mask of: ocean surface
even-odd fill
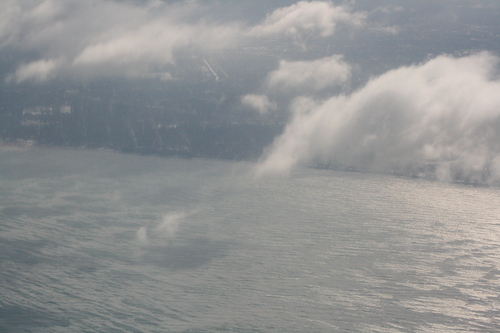
[[[106,151],[4,146],[0,148],[0,332],[430,332],[500,332],[500,189],[434,182],[384,175],[303,168],[286,177],[253,178],[252,164],[216,160],[164,158],[127,155]]]

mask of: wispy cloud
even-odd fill
[[[331,36],[335,31],[338,24],[362,25],[366,17],[366,13],[352,13],[347,6],[334,6],[330,1],[300,1],[290,6],[277,9],[268,16],[265,21],[250,30],[250,35],[259,36],[286,35],[300,35],[306,33],[313,33],[318,34],[323,37]]]
[[[24,81],[30,79],[34,81],[42,82],[48,79],[53,75],[57,67],[57,61],[53,59],[48,60],[38,60],[27,64],[23,64],[19,66],[14,75],[16,83],[19,83]]]

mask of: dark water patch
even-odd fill
[[[497,280],[500,275],[500,270],[498,269],[494,266],[489,266],[491,267],[484,267],[483,270],[487,272],[483,275],[482,279],[487,281],[492,280]]]
[[[74,211],[74,207],[70,205],[55,205],[52,207],[42,207],[30,205],[21,205],[17,206],[8,206],[3,208],[0,212],[0,214],[4,215],[7,219],[11,219],[20,217],[24,217],[32,219],[41,219],[45,218],[54,217],[65,216]]]
[[[0,332],[10,333],[27,332],[36,332],[37,329],[51,327],[66,327],[70,325],[69,320],[57,314],[27,307],[16,305],[4,304],[0,303]]]
[[[62,196],[63,199],[74,203],[81,204],[88,204],[97,202],[101,202],[92,196],[90,195],[74,194],[70,194],[72,195],[66,195]]]
[[[185,322],[189,321],[183,318],[178,310],[170,308],[168,312],[159,309],[145,304],[144,301],[136,299],[125,299],[121,302],[127,308],[129,312],[136,313],[140,313],[140,316],[134,315],[133,321],[136,323],[142,324],[150,326],[158,326],[159,318],[169,318],[178,321]]]
[[[187,186],[166,186],[162,188],[148,193],[141,193],[141,197],[134,196],[127,196],[126,198],[128,202],[135,204],[142,204],[146,203],[154,206],[159,205],[172,204],[170,205],[182,204],[188,201],[186,200],[192,200],[195,195],[190,189],[186,189]]]
[[[460,240],[455,240],[446,242],[447,245],[452,246],[460,246],[471,245],[475,243],[475,241],[471,239],[458,239]]]
[[[41,240],[36,241],[16,240],[9,240],[0,238],[0,263],[8,261],[19,263],[30,266],[42,263],[47,261],[45,257],[39,253],[42,248],[47,245],[47,241]]]
[[[145,263],[151,264],[170,269],[193,269],[207,264],[216,258],[223,257],[227,248],[227,244],[223,242],[215,241],[202,237],[187,241],[187,244],[175,245],[153,246],[146,249],[147,252],[142,256],[141,261]]]
[[[24,207],[16,206],[9,206],[5,207],[0,210],[0,214],[4,216],[8,219],[10,219],[25,215],[26,213],[26,211]]]
[[[88,231],[96,228],[96,227],[95,223],[89,222],[88,220],[78,219],[71,219],[68,218],[64,219],[58,219],[57,221],[59,225],[64,226],[73,233],[77,232],[78,231]]]
[[[96,266],[86,265],[81,265],[76,268],[75,274],[92,274],[99,270],[100,266],[94,265]]]
[[[259,333],[271,331],[275,328],[273,327],[268,327],[264,330],[259,329],[254,327],[249,327],[249,325],[224,325],[220,326],[214,327],[209,327],[197,329],[191,329],[182,331],[181,333],[208,333],[229,332],[252,333]]]

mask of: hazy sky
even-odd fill
[[[459,178],[482,182],[500,182],[500,84],[498,72],[500,41],[500,3],[496,1],[403,1],[399,0],[359,1],[150,1],[4,0],[0,5],[0,51],[4,85],[27,83],[38,85],[54,79],[91,80],[102,76],[132,78],[160,72],[167,78],[173,78],[180,59],[187,56],[218,58],[221,68],[229,58],[243,68],[247,60],[265,53],[272,61],[262,65],[263,73],[251,90],[241,96],[242,105],[264,115],[274,112],[289,112],[289,122],[284,132],[265,153],[257,173],[287,173],[296,165],[323,164],[356,169],[430,176],[444,180]]]

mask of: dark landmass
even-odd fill
[[[199,81],[195,84],[176,80],[162,80],[158,78],[128,80],[102,80],[84,84],[60,81],[42,85],[25,84],[8,86],[1,91],[0,112],[0,140],[8,143],[25,142],[41,145],[98,148],[107,148],[123,152],[151,155],[218,158],[229,159],[256,159],[282,130],[284,122],[279,120],[276,115],[262,118],[255,111],[242,109],[238,87],[227,80],[209,80]]]

